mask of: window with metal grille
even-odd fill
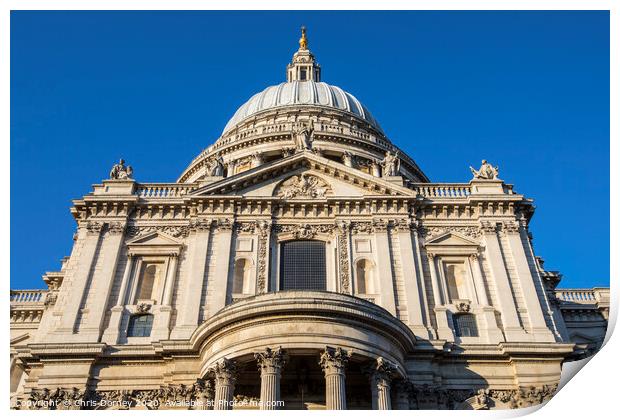
[[[130,317],[128,326],[127,337],[149,337],[151,333],[153,321],[153,315],[147,314],[141,315],[135,315]]]
[[[295,241],[285,242],[281,244],[281,256],[280,273],[281,277],[280,286],[280,290],[326,290],[326,266],[325,243],[320,241],[308,240]]]
[[[478,333],[476,321],[475,316],[471,314],[455,314],[453,317],[453,322],[456,336],[463,337],[478,337]]]

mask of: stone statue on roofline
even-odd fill
[[[381,165],[383,170],[383,176],[385,177],[398,176],[400,168],[400,160],[398,157],[398,152],[394,153],[388,150],[385,154],[385,158],[381,161]]]
[[[494,167],[485,160],[482,160],[482,164],[479,170],[476,171],[473,167],[469,166],[475,180],[476,179],[495,180],[498,179],[499,170],[497,166]]]
[[[118,164],[115,164],[112,168],[110,174],[110,179],[117,180],[123,180],[132,179],[133,171],[132,167],[128,165],[125,165],[125,161],[122,159],[120,159]]]
[[[208,176],[223,176],[224,170],[224,165],[223,160],[221,156],[218,156],[213,158],[208,162],[207,171]]]
[[[312,150],[312,137],[314,129],[313,129],[312,125],[304,125],[299,129],[293,131],[293,138],[295,142],[296,148],[299,151],[308,150]]]

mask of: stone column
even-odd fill
[[[326,347],[323,353],[321,353],[320,365],[324,371],[326,383],[326,408],[329,410],[346,410],[345,370],[350,356],[348,352],[339,347],[335,349]]]
[[[215,375],[215,387],[214,410],[228,410],[232,409],[232,405],[236,380],[236,365],[234,361],[223,358],[215,364],[215,365],[212,369]]]
[[[253,355],[257,361],[261,377],[260,410],[274,410],[280,408],[277,404],[281,400],[280,389],[281,371],[285,363],[285,352],[280,348],[273,350],[267,347],[264,352],[256,353]]]
[[[396,368],[393,364],[381,357],[379,357],[369,370],[370,376],[372,396],[373,397],[372,406],[373,409],[382,410],[391,410],[391,382]]]

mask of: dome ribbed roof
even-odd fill
[[[350,113],[366,121],[383,135],[383,132],[378,123],[364,105],[354,96],[338,87],[323,82],[307,81],[292,81],[269,87],[253,96],[236,111],[223,130],[224,134],[249,117],[263,111],[282,107],[306,105],[311,106],[317,106],[336,109]]]

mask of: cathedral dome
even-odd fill
[[[224,128],[223,135],[246,119],[263,111],[290,106],[310,106],[330,108],[346,112],[366,121],[375,129],[383,134],[379,124],[368,110],[356,97],[336,86],[313,80],[294,80],[268,87],[253,96],[239,108]]]

